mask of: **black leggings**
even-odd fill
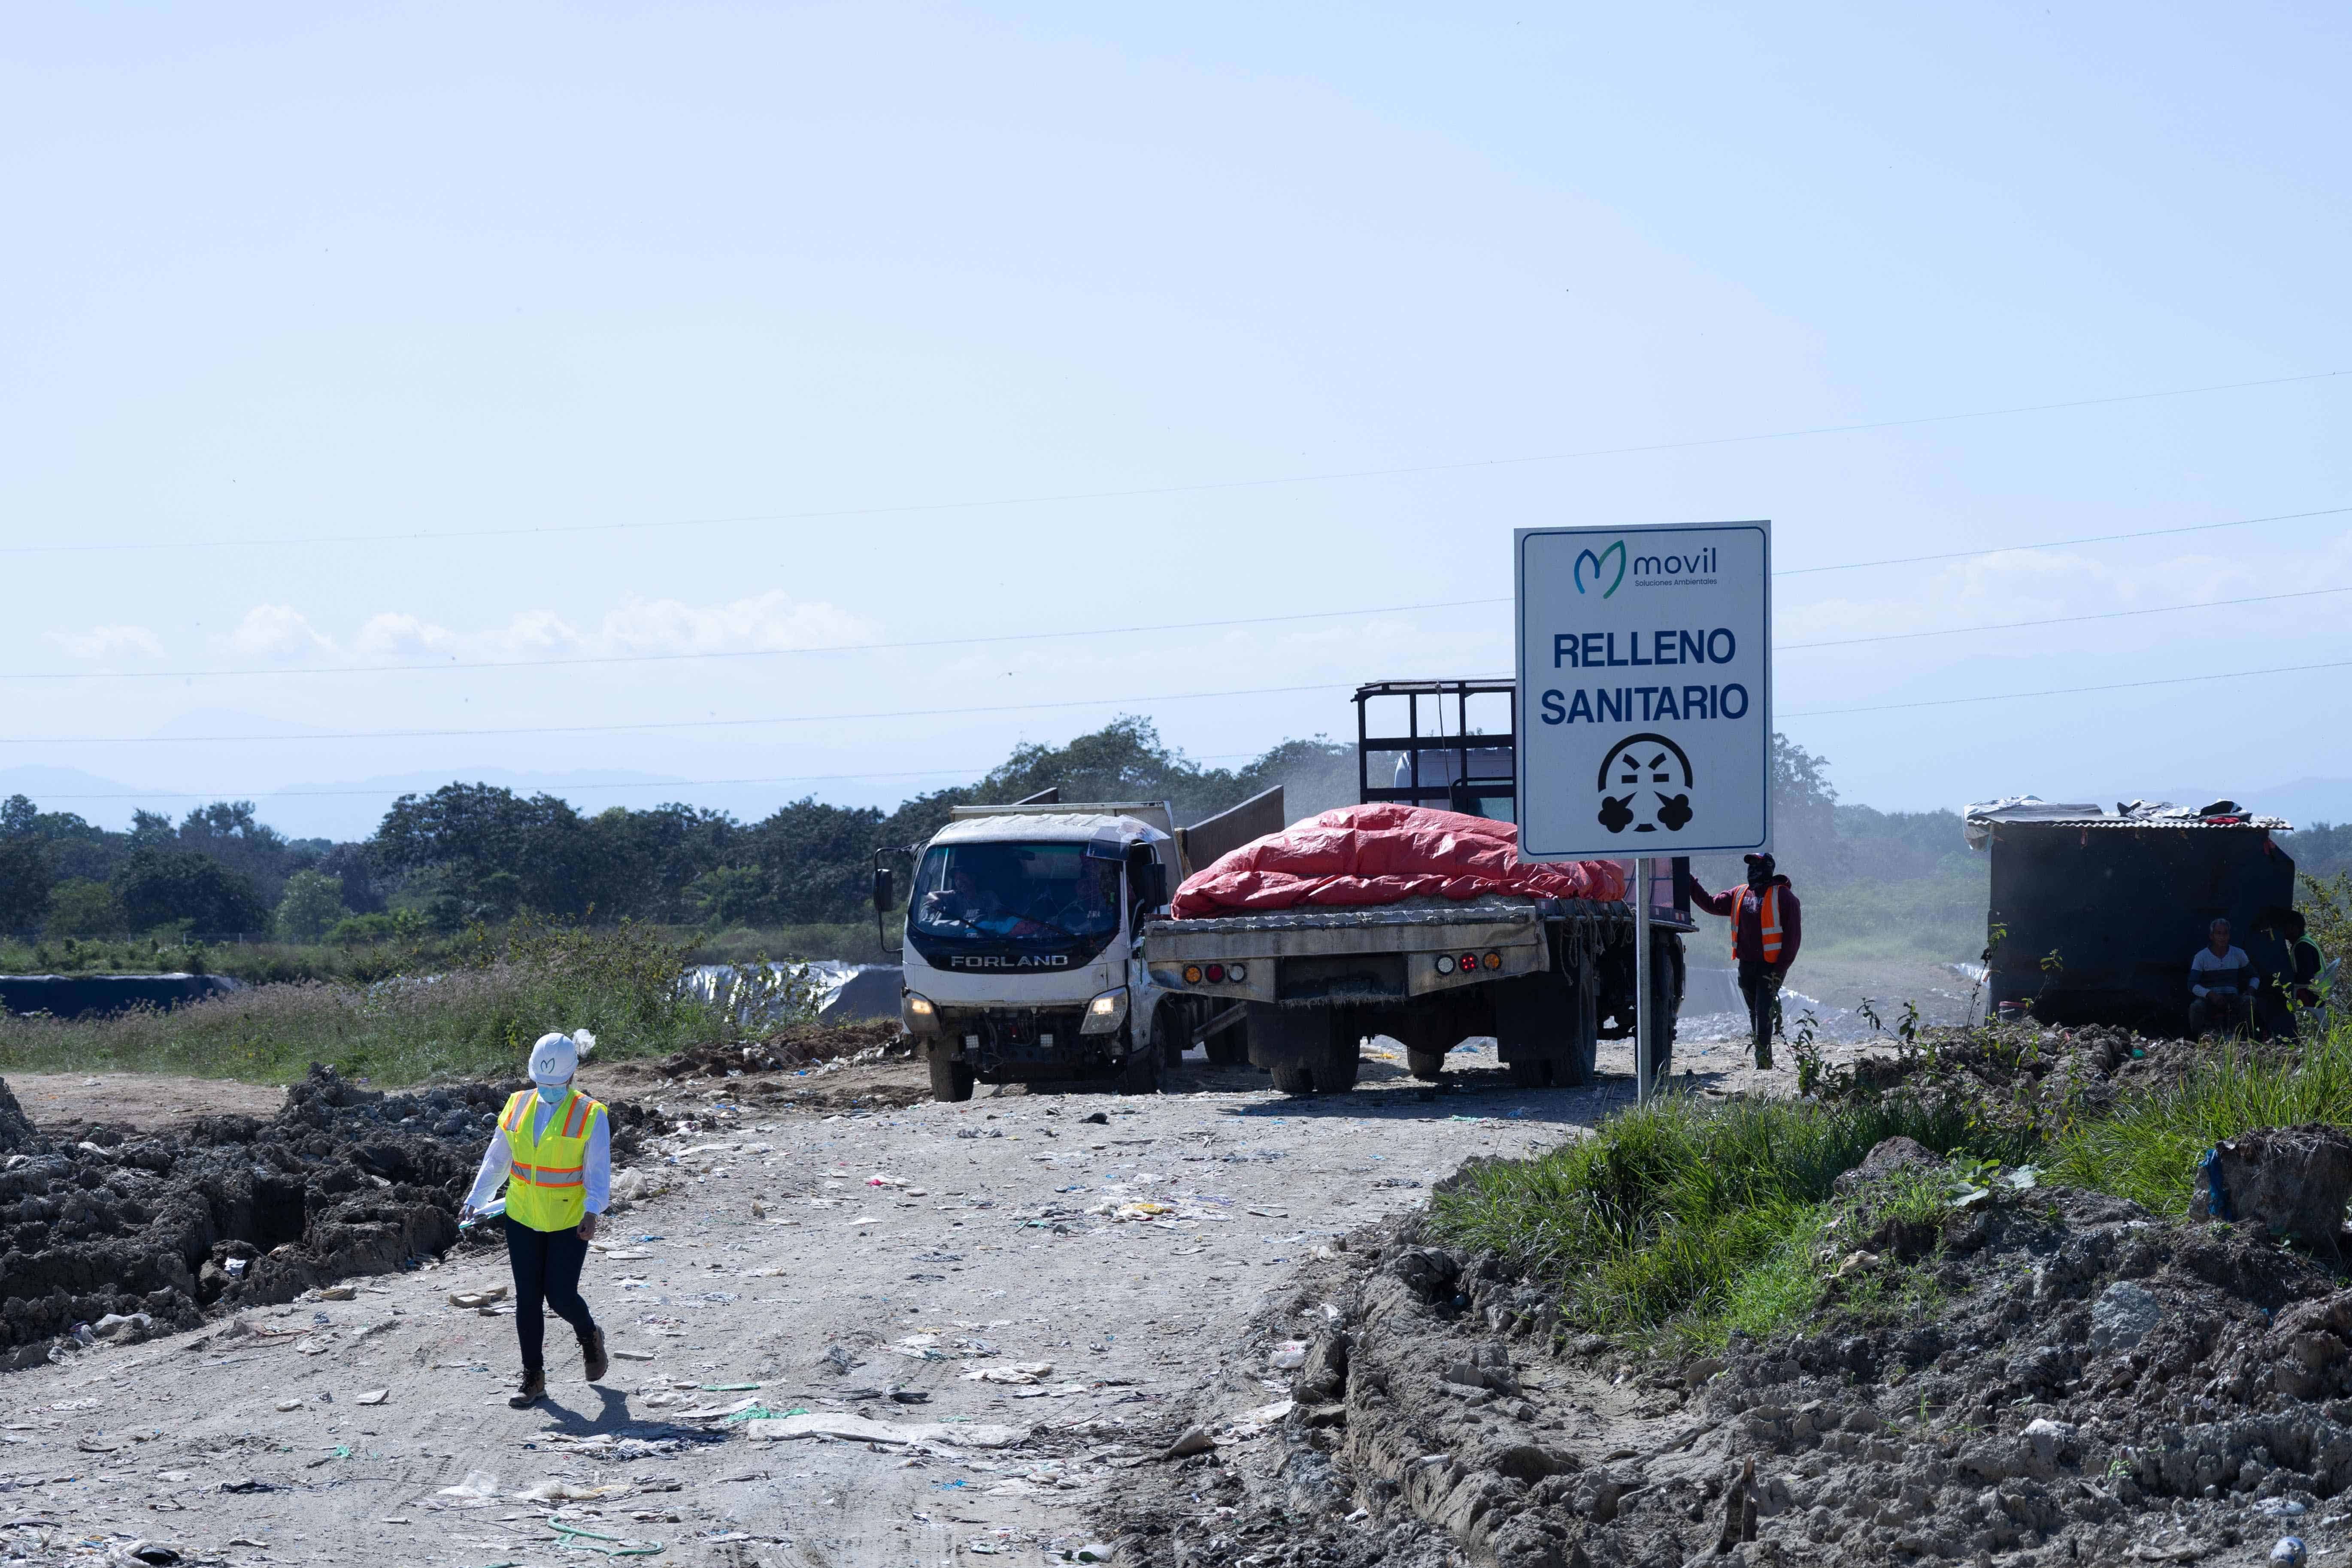
[[[572,1228],[546,1233],[520,1224],[509,1215],[506,1219],[506,1233],[516,1296],[516,1323],[523,1366],[528,1370],[543,1367],[543,1331],[542,1303],[583,1335],[597,1327],[577,1287],[590,1244]]]

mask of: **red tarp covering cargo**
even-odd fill
[[[1186,879],[1171,902],[1177,919],[1286,910],[1300,906],[1342,907],[1388,904],[1420,896],[1465,900],[1486,894],[1608,900],[1622,899],[1626,881],[1618,865],[1605,861],[1517,863],[1515,825],[1432,808],[1381,803],[1338,808],[1236,849]]]

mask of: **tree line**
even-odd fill
[[[251,802],[219,802],[191,811],[181,823],[141,810],[128,833],[100,829],[71,813],[44,812],[22,795],[0,804],[0,932],[98,937],[173,930],[183,934],[358,941],[506,921],[527,911],[554,920],[612,922],[625,919],[705,929],[842,924],[867,918],[875,852],[919,846],[945,824],[956,805],[1009,803],[1054,785],[1066,800],[1170,800],[1183,822],[1218,812],[1276,783],[1286,785],[1294,816],[1355,799],[1354,748],[1320,739],[1286,742],[1239,768],[1203,767],[1164,743],[1149,720],[1127,716],[1063,746],[1023,745],[979,782],[919,795],[887,812],[800,798],[753,822],[682,803],[583,813],[558,796],[462,782],[398,798],[366,841],[291,840],[256,820]]]
[[[557,796],[461,782],[397,799],[367,840],[291,839],[257,820],[251,802],[213,802],[177,821],[142,809],[127,833],[100,829],[72,813],[45,812],[21,795],[0,803],[0,933],[104,937],[153,932],[356,942],[505,921],[525,912],[565,921],[643,921],[704,930],[848,924],[867,919],[875,852],[921,846],[960,805],[1008,803],[1055,786],[1066,801],[1170,800],[1181,822],[1195,821],[1279,783],[1293,820],[1358,798],[1354,748],[1322,738],[1285,742],[1239,768],[1205,767],[1164,743],[1149,720],[1129,715],[1060,746],[1022,745],[979,782],[915,795],[889,811],[797,799],[756,821],[680,804],[583,813]],[[1984,859],[1965,850],[1956,811],[1888,813],[1840,801],[1823,759],[1776,735],[1772,755],[1776,850],[1784,868],[1810,887],[1983,873]],[[2352,862],[2352,829],[2317,825],[2289,840],[2301,868],[2323,874]],[[1710,887],[1738,879],[1738,857],[1712,857],[1695,868]]]

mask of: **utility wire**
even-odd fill
[[[811,521],[1168,496],[1371,479],[1403,477],[1867,432],[2308,383],[2350,375],[2352,371],[2336,371],[1877,421],[1795,428],[1722,437],[1379,468],[1343,470],[1106,490],[632,522],[525,526],[455,531],[388,532],[218,540],[45,543],[0,547],[0,554],[70,553],[430,541],[521,536],[554,536],[770,522]]]
[[[0,736],[0,744],[198,744],[228,742],[306,742],[593,733],[739,728],[775,724],[793,724],[1047,710],[1344,689],[1352,691],[1359,683],[1350,681],[1128,697],[1005,704],[977,704],[920,710],[796,715],[728,720],[673,721],[603,724],[383,731],[317,731],[272,735],[145,736]]]
[[[1991,631],[2105,620],[2336,595],[2352,591],[2348,586],[2220,600],[2144,607],[2117,611],[2049,617],[1802,643],[1777,644],[1775,653]]]
[[[2181,534],[2334,515],[2352,511],[2352,508],[2331,508],[2309,511],[2162,529],[2138,531],[2000,547],[1857,562],[1787,570],[1774,573],[1774,576],[1791,576],[1890,565],[1963,559],[1998,553]]]
[[[530,669],[910,650],[1221,628],[1512,604],[1507,595],[1256,616],[1079,629],[781,648],[657,654],[589,656],[538,660],[451,660],[431,663],[228,668],[186,671],[81,671],[0,673],[0,679],[29,681],[160,680],[503,669]],[[1871,566],[1958,559],[2108,542],[2173,535],[2352,513],[2350,506],[2194,525],[1775,572],[1775,578]],[[1845,640],[1864,642],[2108,618],[2110,615],[2093,614]],[[2138,615],[2207,607],[2201,603],[2113,613]],[[1843,643],[1780,644],[1781,651]],[[2235,604],[2266,602],[2260,597],[2209,603]]]
[[[2352,668],[2352,659],[2263,668],[2021,692],[1995,693],[1945,699],[1844,708],[1796,710],[1775,714],[1776,719],[1827,716],[2013,700],[2051,696],[2096,693],[2285,674]]]

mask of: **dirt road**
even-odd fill
[[[154,1539],[196,1560],[232,1563],[554,1563],[558,1524],[665,1545],[660,1563],[852,1564],[1074,1549],[1091,1538],[1088,1509],[1302,1260],[1362,1222],[1412,1205],[1468,1155],[1518,1155],[1552,1143],[1627,1098],[1623,1061],[1599,1089],[1513,1091],[1489,1055],[1462,1051],[1448,1090],[1433,1095],[1376,1054],[1354,1096],[1286,1101],[1251,1071],[1188,1066],[1160,1098],[1009,1092],[955,1106],[910,1103],[914,1064],[848,1066],[805,1085],[813,1108],[750,1108],[742,1079],[637,1089],[692,1121],[637,1167],[670,1188],[610,1217],[584,1288],[621,1358],[601,1387],[583,1384],[571,1336],[551,1325],[549,1404],[520,1414],[504,1405],[517,1365],[511,1319],[450,1306],[448,1296],[505,1283],[503,1252],[458,1253],[422,1272],[352,1281],[354,1299],[309,1300],[0,1378],[0,1552],[59,1562]],[[754,1438],[783,1428],[691,1414],[748,1403],[780,1417],[797,1409],[852,1436]],[[945,1428],[916,1445],[867,1443],[844,1416]],[[955,1444],[992,1426],[1018,1428],[1015,1447]],[[551,1512],[548,1484],[593,1493]],[[481,1499],[448,1494],[474,1476],[496,1478]]]

